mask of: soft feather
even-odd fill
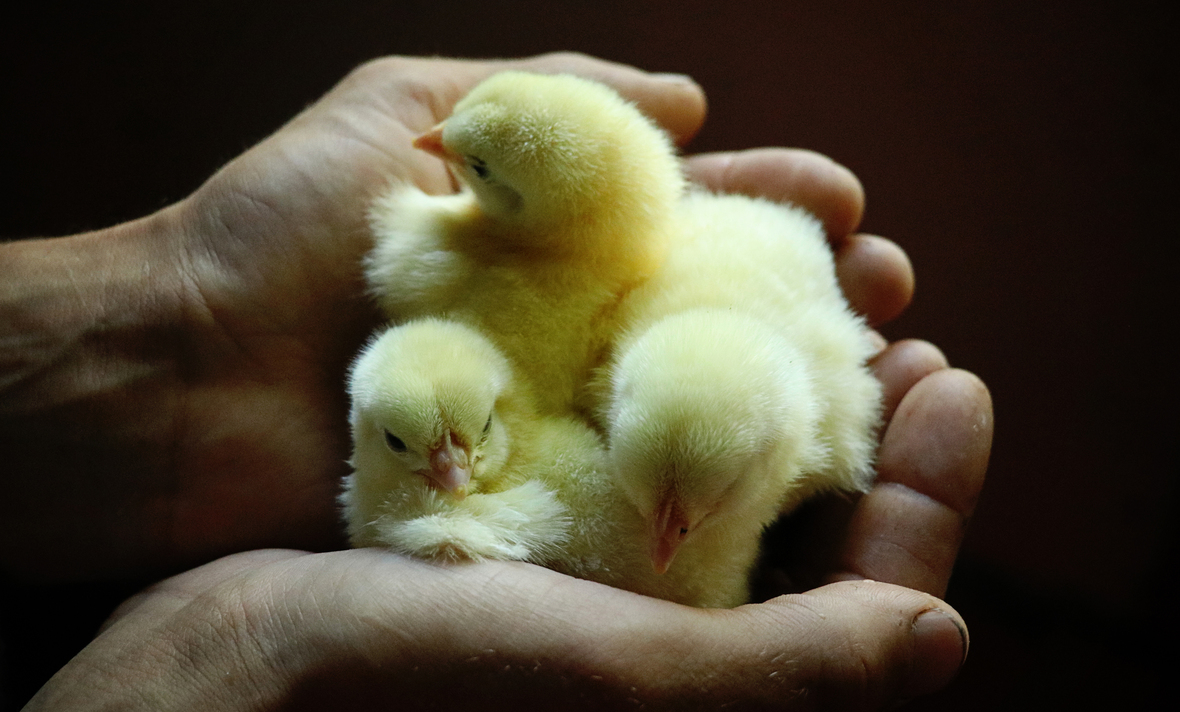
[[[755,199],[699,193],[686,194],[671,144],[659,129],[611,91],[586,80],[507,73],[486,81],[459,103],[450,119],[415,142],[446,161],[464,187],[457,195],[429,196],[410,186],[395,186],[371,211],[376,246],[366,261],[366,278],[379,303],[394,322],[442,316],[454,333],[446,356],[425,338],[410,341],[417,354],[381,366],[377,341],[359,359],[352,375],[355,472],[341,495],[355,545],[382,544],[413,555],[446,559],[509,558],[536,562],[566,573],[689,605],[727,608],[744,602],[763,526],[816,491],[862,491],[870,483],[881,388],[864,365],[873,348],[865,324],[848,309],[836,283],[832,257],[817,220],[800,210]],[[435,434],[436,413],[491,410],[496,426],[461,498],[443,491],[390,454],[379,423],[408,423]],[[589,408],[607,441],[573,413]],[[691,534],[674,538],[682,522]]]
[[[605,86],[575,77],[506,72],[484,81],[456,105],[452,118],[417,141],[419,146],[445,159],[464,187],[458,195],[428,196],[413,186],[398,185],[374,205],[370,218],[376,243],[366,262],[366,279],[385,313],[396,321],[427,315],[441,316],[468,324],[487,335],[534,386],[540,409],[551,414],[567,412],[603,349],[611,312],[619,297],[654,272],[664,258],[674,209],[685,185],[669,138],[637,109]]]
[[[346,478],[340,500],[353,546],[381,546],[421,558],[448,561],[498,559],[530,561],[583,578],[690,605],[731,606],[742,602],[744,588],[713,584],[717,570],[746,571],[754,545],[738,540],[723,551],[697,549],[684,553],[685,566],[662,577],[652,570],[645,546],[645,522],[621,491],[607,461],[606,449],[597,433],[578,418],[542,415],[532,406],[530,393],[489,341],[466,325],[425,318],[385,330],[362,351],[351,370],[353,473]],[[490,408],[493,426],[469,457],[476,466],[461,498],[441,489],[427,473],[429,458],[424,452],[449,436],[446,429],[468,423],[460,439],[473,437],[475,426]],[[406,446],[406,452],[392,451],[387,434],[395,434]]]
[[[539,561],[553,556],[566,538],[571,521],[565,505],[555,497],[552,483],[578,479],[600,463],[603,447],[588,426],[572,419],[538,415],[527,387],[518,380],[507,361],[487,338],[465,325],[438,319],[422,319],[387,329],[370,342],[356,360],[350,374],[353,473],[345,481],[340,500],[353,546],[382,545],[410,555],[442,559],[515,559]],[[455,484],[433,468],[434,454],[453,443],[463,452],[456,459],[468,465],[467,479]]]
[[[752,198],[695,193],[686,197],[678,211],[679,228],[662,270],[628,296],[620,309],[620,334],[611,361],[601,370],[593,386],[601,404],[599,421],[609,440],[611,466],[625,495],[648,522],[652,565],[675,572],[689,555],[707,571],[735,546],[748,553],[745,567],[729,567],[735,581],[719,572],[714,580],[719,587],[743,587],[763,527],[807,497],[824,490],[863,491],[871,481],[881,397],[880,385],[865,366],[874,348],[864,321],[850,311],[835,279],[833,259],[818,222],[802,210]]]

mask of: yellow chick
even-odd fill
[[[823,490],[862,491],[871,483],[882,389],[865,364],[875,350],[865,323],[850,311],[836,282],[833,259],[818,221],[801,210],[753,198],[691,193],[678,208],[679,227],[662,270],[626,297],[619,311],[621,330],[613,355],[592,384],[600,403],[599,422],[609,441],[609,464],[625,497],[645,519],[649,565],[658,573],[694,568],[713,585],[742,598],[763,527],[810,495]]]
[[[384,476],[358,483],[358,487],[387,491],[401,477],[432,488],[444,490],[459,498],[466,496],[473,474],[499,470],[507,458],[506,425],[499,413],[512,375],[507,361],[490,343],[464,326],[437,319],[425,319],[386,330],[368,344],[356,360],[350,373],[351,423],[355,449],[353,465]]]
[[[463,188],[457,195],[431,196],[410,185],[397,185],[373,206],[370,219],[376,242],[366,262],[366,278],[382,309],[396,321],[433,314],[469,324],[488,336],[532,384],[542,413],[565,413],[576,398],[606,344],[603,330],[620,295],[653,274],[664,258],[674,210],[685,186],[670,138],[632,105],[601,84],[571,76],[503,72],[483,81],[455,106],[452,117],[415,141],[415,145],[445,160]]]
[[[565,454],[560,467],[539,468],[535,478],[553,492],[569,513],[568,523],[562,543],[534,562],[566,574],[642,594],[696,607],[733,607],[748,602],[747,577],[758,549],[757,542],[740,537],[715,537],[710,547],[694,546],[685,548],[673,569],[662,575],[653,570],[648,547],[648,523],[622,491],[598,436],[587,428],[569,427],[549,441]]]
[[[581,419],[537,414],[527,385],[515,378],[508,362],[492,343],[469,326],[430,317],[384,330],[364,348],[351,369],[349,387],[352,399],[353,473],[346,478],[340,500],[353,546],[381,546],[421,558],[448,561],[491,559],[531,561],[582,578],[694,606],[733,606],[744,602],[745,587],[714,583],[718,570],[725,581],[737,581],[757,543],[738,542],[722,553],[693,548],[682,557],[686,564],[665,576],[656,576],[648,559],[646,523],[619,488],[599,435]],[[711,576],[699,574],[708,565]]]
[[[429,317],[387,329],[369,343],[354,362],[349,381],[354,472],[346,479],[340,501],[354,546],[381,545],[424,558],[534,560],[550,555],[565,538],[569,520],[565,507],[534,474],[541,471],[548,479],[579,476],[580,462],[566,454],[567,431],[588,433],[592,439],[590,457],[601,457],[597,438],[587,426],[567,419],[538,417],[527,392],[519,385],[508,362],[493,344],[469,326]]]

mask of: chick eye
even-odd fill
[[[490,430],[492,423],[492,416],[490,415],[483,429],[484,435],[488,434]]]
[[[407,447],[405,443],[399,438],[388,431],[385,431],[385,439],[387,444],[390,449],[397,453],[402,453],[406,451]]]
[[[475,174],[481,179],[487,179],[490,173],[484,161],[474,156],[466,156],[469,165]]]

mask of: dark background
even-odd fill
[[[489,57],[568,49],[695,77],[710,95],[710,118],[691,151],[778,145],[807,147],[831,155],[859,175],[869,196],[864,231],[890,236],[907,249],[918,275],[916,299],[906,316],[884,329],[889,338],[922,337],[941,345],[953,363],[982,375],[993,391],[997,433],[987,486],[948,596],[972,626],[971,657],[955,685],[912,708],[926,710],[1057,709],[1083,704],[1146,709],[1177,662],[1169,573],[1176,562],[1176,469],[1164,452],[1176,438],[1171,357],[1165,360],[1165,287],[1173,245],[1174,87],[1174,28],[1153,3],[952,0],[909,2],[563,2],[288,2],[100,3],[59,12],[45,7],[4,18],[3,236],[55,235],[102,227],[146,214],[186,195],[223,163],[271,132],[365,59],[391,53]],[[4,581],[0,703],[15,708],[76,651],[133,583],[31,588]]]

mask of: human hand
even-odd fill
[[[872,582],[845,582],[732,610],[694,609],[571,578],[527,564],[513,562],[437,565],[374,549],[317,554],[273,550],[234,555],[163,582],[124,605],[101,634],[38,693],[26,710],[119,708],[159,710],[366,709],[395,705],[400,709],[632,709],[875,709],[940,688],[954,675],[966,650],[962,621],[954,611],[933,597],[909,589]]]
[[[0,457],[7,473],[0,481],[0,554],[9,571],[35,578],[103,576],[157,570],[172,571],[232,552],[269,545],[326,549],[344,544],[335,498],[349,452],[344,371],[379,318],[364,293],[359,261],[372,242],[364,219],[370,202],[395,177],[436,193],[454,190],[442,161],[411,147],[411,139],[443,119],[470,87],[493,72],[508,68],[573,72],[610,83],[683,140],[694,134],[704,117],[701,89],[685,79],[666,79],[583,56],[562,54],[509,62],[395,58],[366,63],[280,130],[224,167],[191,196],[147,218],[97,233],[56,240],[31,240],[2,246],[6,268],[0,282],[0,352]]]
[[[102,329],[96,337],[85,322],[74,328],[80,335],[15,398],[4,393],[0,450],[12,473],[37,472],[38,477],[8,477],[3,543],[5,564],[38,575],[75,577],[203,561],[219,554],[266,545],[327,548],[341,543],[334,496],[348,450],[343,376],[346,365],[377,320],[360,292],[359,259],[370,243],[363,218],[369,200],[395,175],[431,191],[452,189],[441,162],[410,147],[410,138],[448,115],[451,105],[485,75],[509,66],[584,74],[613,84],[682,139],[692,136],[703,118],[703,97],[691,82],[656,79],[635,70],[574,55],[553,55],[512,63],[395,59],[366,64],[280,131],[228,165],[191,197],[151,217],[102,233],[48,243],[68,252],[69,287],[95,293]],[[892,317],[907,303],[913,279],[901,250],[878,238],[850,235],[859,220],[864,197],[851,173],[808,152],[773,150],[695,157],[687,163],[691,177],[714,188],[795,200],[820,216],[837,246],[841,282],[856,307],[878,322]]]
[[[966,655],[966,626],[952,608],[920,590],[941,592],[949,576],[962,531],[981,485],[990,443],[990,404],[981,383],[967,374],[936,367],[942,360],[932,348],[918,343],[892,346],[877,361],[886,383],[889,422],[880,457],[881,482],[859,501],[825,561],[828,585],[728,611],[693,609],[578,580],[522,563],[437,565],[373,549],[314,555],[288,551],[257,551],[230,557],[165,581],[126,603],[96,640],[54,677],[29,704],[29,710],[115,705],[130,709],[363,709],[396,701],[402,708],[468,709],[475,700],[488,709],[615,709],[643,705],[650,709],[875,709],[939,689],[952,678]]]
[[[383,698],[417,688],[460,706],[473,694],[504,691],[525,699],[563,693],[571,703],[625,702],[625,695],[676,708],[690,696],[703,707],[728,701],[877,704],[937,688],[957,669],[965,647],[965,627],[948,606],[917,591],[942,593],[986,465],[991,422],[986,390],[971,375],[947,369],[941,353],[920,341],[886,347],[875,366],[886,386],[890,422],[883,439],[878,487],[841,518],[816,517],[822,537],[799,537],[814,546],[792,574],[797,582],[831,585],[728,612],[684,609],[518,564],[493,563],[443,569],[374,551],[312,556],[263,551],[223,560],[183,575],[144,595],[41,693],[40,701],[51,701],[97,670],[160,691],[159,700],[244,700]],[[143,481],[121,486],[117,495],[144,485],[143,532],[105,534],[104,553],[119,535],[130,539],[131,565],[168,564],[264,543],[329,546],[337,527],[333,495],[347,446],[341,373],[375,319],[359,298],[358,258],[366,247],[363,208],[390,175],[410,176],[428,191],[449,189],[441,167],[387,147],[380,126],[403,127],[407,138],[445,116],[450,104],[419,85],[386,74],[417,59],[364,67],[283,130],[224,169],[192,197],[124,233],[125,240],[169,234],[152,264],[184,264],[172,288],[200,301],[182,300],[186,324],[179,337],[184,391],[161,436],[183,433],[168,480],[150,467],[131,468]],[[691,177],[713,188],[794,200],[819,215],[836,245],[839,277],[854,306],[878,324],[901,312],[909,298],[913,278],[902,251],[881,238],[853,235],[864,201],[849,172],[813,153],[773,150],[691,158]],[[688,136],[697,128],[704,106],[692,85],[674,82],[653,94],[673,101],[640,104]],[[395,97],[408,90],[424,115],[416,119],[406,106],[374,105],[374,83]],[[436,89],[455,99],[491,69],[485,67]],[[533,61],[575,64],[591,75],[611,68],[583,58],[558,56]],[[311,181],[321,163],[347,184],[334,191]],[[144,652],[136,645],[149,637],[177,647]],[[237,686],[226,686],[220,673],[241,671]],[[166,536],[162,551],[145,547],[160,531]],[[855,580],[872,577],[918,590]],[[917,618],[934,608],[952,618]],[[450,63],[466,72],[479,63]],[[458,676],[472,687],[451,687]]]

